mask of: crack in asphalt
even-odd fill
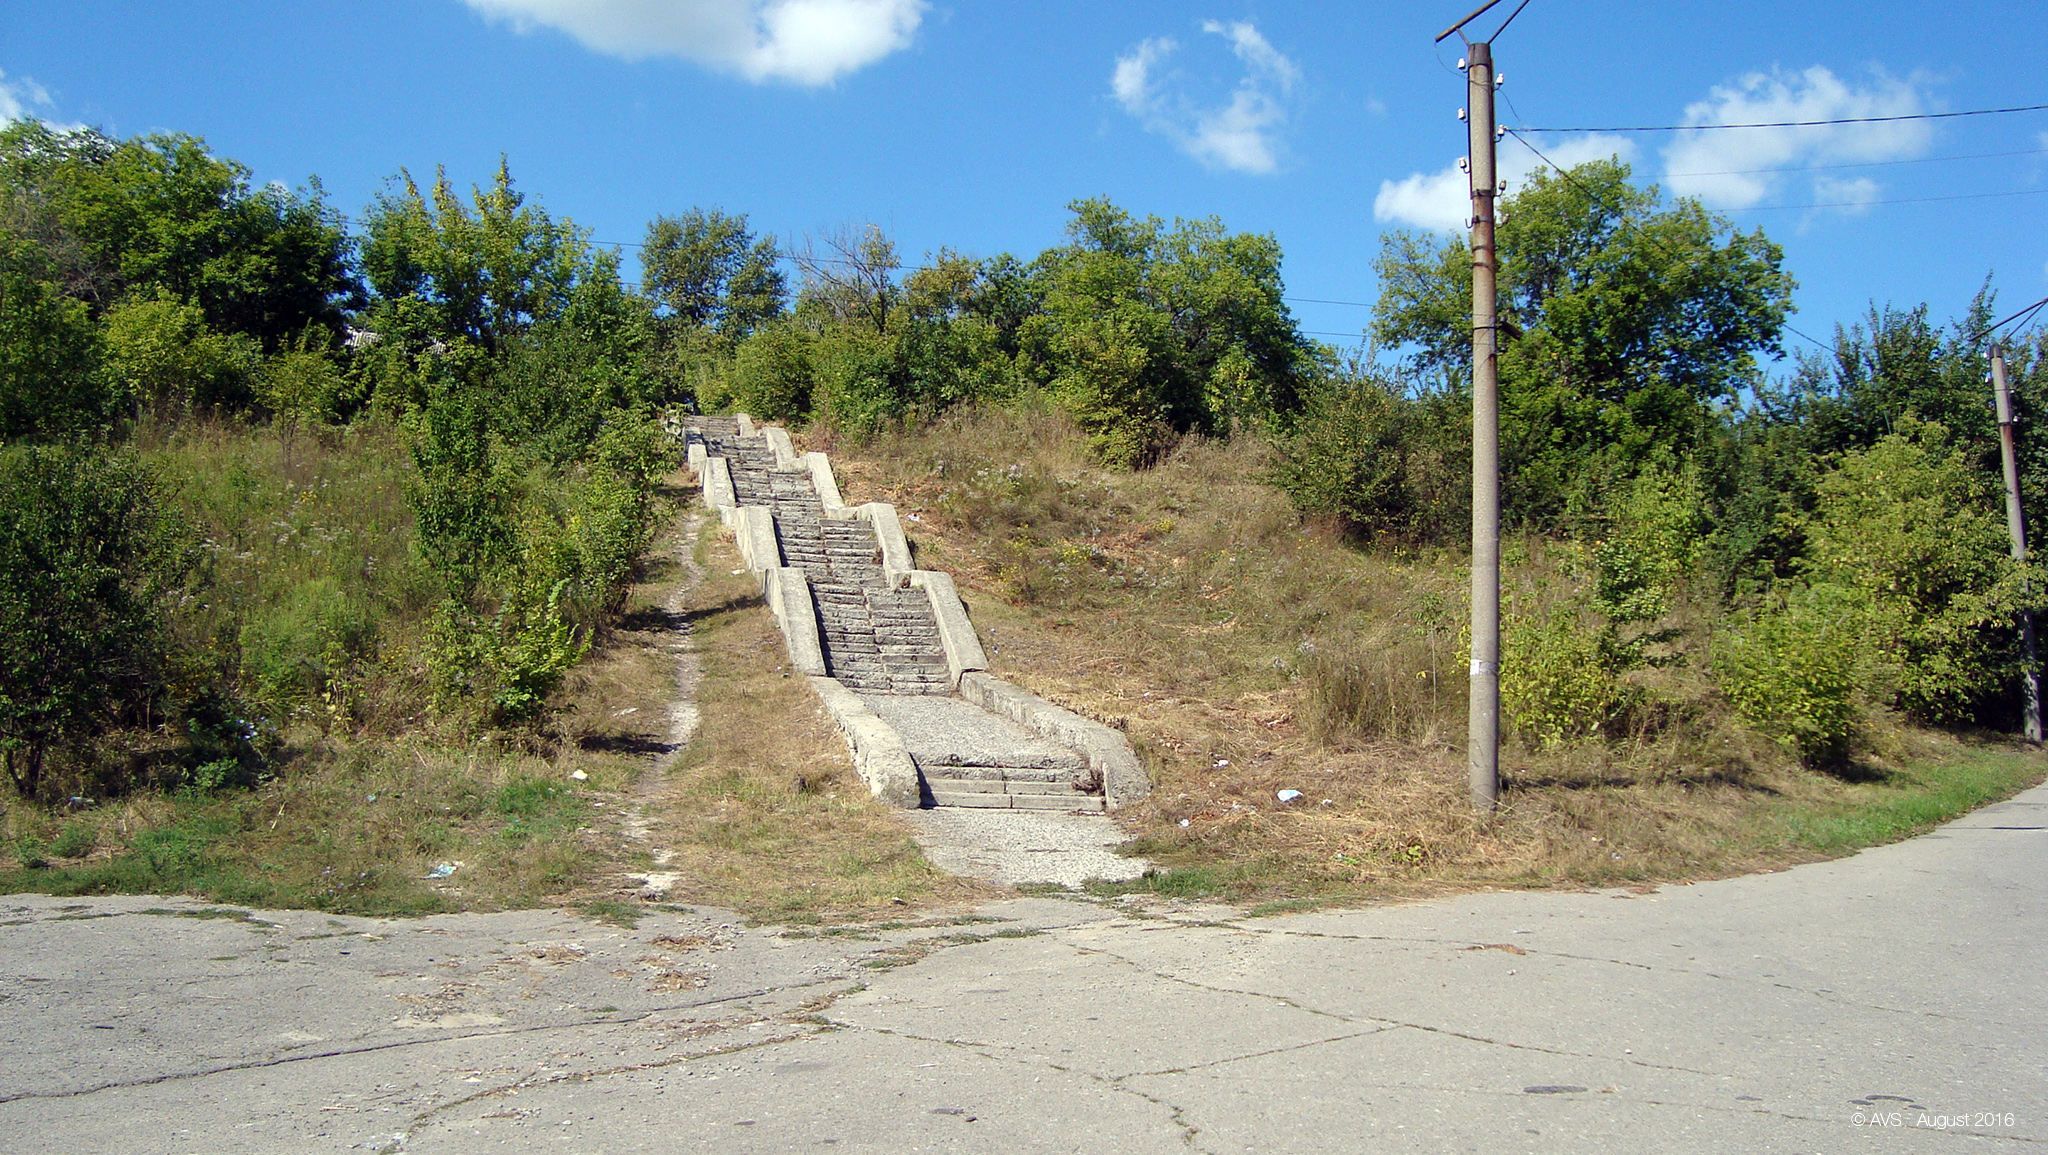
[[[1520,952],[1532,958],[1554,958],[1614,966],[1661,974],[1695,975],[1723,982],[1766,985],[1839,1006],[1948,1022],[1970,1021],[1933,1011],[1891,1006],[1848,999],[1829,989],[1811,988],[1772,980],[1767,976],[1748,976],[1723,973],[1715,970],[1654,964],[1531,947],[1517,947]],[[1498,944],[1458,938],[1345,934],[1256,927],[1229,920],[1166,920],[1166,926],[1224,929],[1253,935],[1408,945],[1453,947],[1460,950],[1481,949]],[[1143,931],[1163,930],[1167,927],[1130,923],[1132,929]]]
[[[783,987],[772,987],[696,1002],[659,1006],[629,1015],[607,1015],[497,1030],[468,1031],[302,1052],[258,1060],[247,1060],[200,1069],[174,1072],[59,1091],[29,1091],[0,1095],[0,1104],[39,1099],[71,1099],[110,1091],[159,1085],[241,1071],[265,1069],[291,1064],[464,1040],[509,1037],[556,1030],[569,1030],[606,1024],[625,1025],[641,1022],[655,1015],[686,1011],[849,980],[835,977]]]
[[[1213,985],[1163,972],[1108,949],[1068,943],[1064,944],[1082,954],[1099,954],[1124,964],[1146,975],[1213,993],[1251,997],[1279,1003],[1295,1010],[1348,1023],[1379,1023],[1389,1027],[1403,1027],[1487,1045],[1556,1056],[1618,1062],[1647,1069],[1666,1070],[1715,1078],[1718,1073],[1674,1064],[1658,1064],[1629,1056],[1617,1057],[1558,1049],[1477,1035],[1431,1024],[1374,1016],[1353,1016],[1306,1006],[1285,995]]]
[[[1126,1094],[1167,1110],[1172,1125],[1181,1129],[1181,1140],[1200,1155],[1217,1155],[1195,1142],[1201,1128],[1185,1120],[1185,1107],[1126,1084],[1126,1079],[1138,1077],[1138,1073],[1117,1076],[1062,1065],[1045,1057],[1015,1050],[1007,1045],[993,1042],[932,1037],[894,1028],[872,1027],[835,1021],[835,1027],[857,1033],[870,1033],[953,1048],[990,1062],[1005,1063],[1030,1069],[1042,1069],[1088,1080],[1120,1094]]]

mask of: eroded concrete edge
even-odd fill
[[[969,618],[952,576],[942,571],[913,570],[906,576],[909,586],[924,589],[933,610],[942,650],[947,660],[952,684],[956,691],[960,689],[962,676],[967,673],[987,670],[987,656]]]
[[[1087,758],[1090,768],[1100,775],[1107,805],[1113,810],[1148,795],[1152,785],[1128,740],[1120,733],[985,672],[965,672],[958,681],[961,697],[1038,735],[1076,749]]]
[[[921,803],[921,777],[899,733],[860,701],[856,695],[830,676],[811,676],[808,681],[848,743],[857,771],[876,799],[899,808],[914,809]]]

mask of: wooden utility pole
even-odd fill
[[[2027,561],[2024,520],[2019,487],[2015,435],[2016,418],[2008,385],[2007,368],[2001,346],[1993,342],[1989,353],[1998,424],[2000,429],[2008,527],[2013,560],[2023,564]],[[2043,737],[2040,684],[2033,617],[2030,610],[2022,609],[2020,615],[2024,657],[2023,687],[2025,736],[2031,741],[2040,742]],[[2030,594],[2030,582],[2022,588]]]
[[[1490,41],[1469,43],[1467,65],[1470,192],[1471,196],[1473,459],[1472,485],[1471,648],[1468,730],[1468,772],[1473,806],[1484,815],[1496,808],[1499,783],[1500,537],[1495,204],[1498,185],[1496,157],[1495,78]]]

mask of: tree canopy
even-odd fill
[[[1763,383],[1762,360],[1782,356],[1780,340],[1795,283],[1782,268],[1782,250],[1759,231],[1743,233],[1688,199],[1664,207],[1657,188],[1632,186],[1628,166],[1618,161],[1599,161],[1559,174],[1539,173],[1503,203],[1499,233],[1503,468],[1508,507],[1520,518],[1543,521],[1585,503],[1647,463],[1691,445],[1708,411]],[[1396,233],[1388,237],[1376,265],[1383,283],[1370,332],[1384,347],[1406,349],[1405,366],[1417,381],[1463,390],[1470,380],[1470,257],[1465,240]]]

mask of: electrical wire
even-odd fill
[[[1826,171],[1997,158],[2048,155],[2048,148],[2011,151],[1916,158],[1883,161],[1855,162],[1826,165],[1786,166],[1747,170],[1729,170],[1713,172],[1668,172],[1665,179],[1736,175],[1762,175]]]
[[[2048,195],[2048,188],[1987,193],[1862,201],[1803,204],[1753,206],[1723,210],[1730,212],[1748,212],[1840,208],[1859,208],[1889,205],[1930,203]]]
[[[1576,127],[1524,127],[1518,131],[1537,133],[1680,132],[1736,129],[1805,127],[1944,119],[2030,112],[2048,110],[2048,104],[2025,106],[1875,117],[1856,117],[1801,121],[1761,122],[1756,123],[1642,126]]]
[[[1520,137],[1516,129],[1509,128],[1509,135],[1514,136],[1541,161],[1564,180],[1578,189],[1596,203],[1602,203],[1603,199],[1598,192],[1581,182],[1568,171],[1549,158],[1527,140]],[[1832,348],[1787,323],[1780,322],[1783,328],[1824,350]],[[1624,217],[1620,223],[1625,227],[1635,228],[1634,222]],[[1637,228],[1638,236],[1655,245],[1655,241]],[[1667,258],[1676,256],[1668,249],[1658,246]]]
[[[2045,306],[2048,306],[2048,297],[2043,299],[2021,309],[2001,320],[1974,331],[1967,336],[1968,342],[1973,342],[2023,318],[2030,318]]]

